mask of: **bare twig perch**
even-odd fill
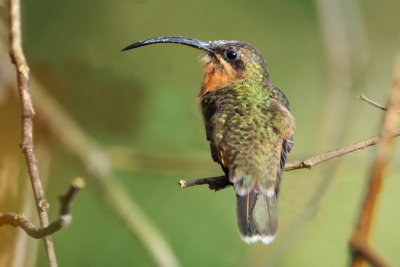
[[[307,168],[309,169],[318,164],[353,153],[363,150],[371,146],[376,145],[379,139],[379,136],[373,136],[373,137],[363,140],[359,142],[348,145],[344,147],[311,157],[303,160],[299,160],[287,163],[285,166],[285,171],[290,171],[298,169]],[[217,191],[231,185],[228,179],[224,176],[219,176],[215,177],[205,178],[190,180],[189,181],[183,180],[179,180],[179,185],[183,188],[189,187],[197,185],[208,184],[210,189]],[[396,137],[400,135],[400,129],[397,129],[390,137]]]
[[[225,188],[228,186],[232,185],[229,181],[229,180],[224,174],[223,176],[219,176],[206,178],[195,179],[186,181],[187,180],[181,180],[177,183],[179,184],[181,188],[191,187],[191,186],[207,184],[209,185],[209,189],[217,191]]]
[[[31,223],[26,219],[24,215],[17,214],[13,213],[0,214],[0,227],[4,225],[9,225],[22,228],[28,235],[34,238],[39,239],[51,234],[71,224],[72,218],[72,202],[76,196],[77,192],[85,186],[85,181],[81,178],[76,178],[72,183],[70,188],[65,194],[61,195],[59,200],[61,205],[60,210],[60,216],[56,219],[50,224],[45,227],[37,227]]]
[[[21,23],[20,12],[20,0],[9,0],[9,22],[10,54],[12,62],[15,66],[17,74],[18,89],[20,97],[21,103],[22,133],[22,140],[20,145],[25,157],[29,175],[34,193],[36,203],[41,225],[42,227],[46,227],[49,223],[47,211],[49,207],[49,205],[45,197],[34,152],[33,139],[33,119],[34,113],[29,82],[29,69],[23,52],[22,45]],[[51,236],[45,236],[44,240],[49,263],[50,266],[57,266],[55,251]]]
[[[400,108],[400,54],[399,52],[395,65],[393,82],[393,86],[391,90],[391,94],[386,112],[384,116],[375,159],[371,171],[369,182],[369,186],[362,205],[358,218],[357,225],[351,238],[350,244],[358,244],[359,247],[367,247],[369,235],[373,218],[376,203],[388,165],[393,155],[393,133],[397,128],[399,124],[400,118],[398,111]],[[357,247],[353,247],[353,252],[351,266],[356,267],[362,266],[364,261],[369,259],[364,258],[361,252],[355,249]]]

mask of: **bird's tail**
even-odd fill
[[[276,235],[278,226],[277,201],[277,196],[275,192],[272,194],[264,194],[258,191],[257,185],[247,195],[241,196],[237,194],[237,222],[240,233],[243,240],[248,243],[253,243],[261,240],[263,243],[268,244],[272,242]]]

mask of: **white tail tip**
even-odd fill
[[[263,243],[267,245],[271,243],[272,243],[275,238],[275,236],[268,235],[266,236],[255,235],[253,236],[241,236],[244,241],[248,244],[252,244],[258,242],[258,241],[262,241]]]

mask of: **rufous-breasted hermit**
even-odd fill
[[[269,76],[264,58],[258,49],[252,45],[245,42],[220,40],[207,42],[195,39],[180,37],[159,37],[137,42],[123,49],[123,51],[147,45],[158,43],[174,43],[186,45],[202,50],[205,54],[201,60],[205,63],[203,80],[198,98],[204,118],[207,139],[210,143],[211,152],[213,160],[219,163],[228,180],[235,188],[237,199],[237,223],[242,239],[248,243],[261,241],[266,244],[272,242],[276,235],[278,227],[277,206],[280,179],[286,160],[287,153],[293,148],[294,119],[290,111],[288,101],[284,94],[270,82]]]

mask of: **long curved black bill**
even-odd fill
[[[188,38],[184,37],[156,37],[158,38],[154,38],[140,41],[130,45],[121,50],[124,51],[136,48],[147,45],[158,43],[175,43],[187,45],[196,48],[212,53],[214,52],[214,50],[210,42],[200,41],[202,40]]]

